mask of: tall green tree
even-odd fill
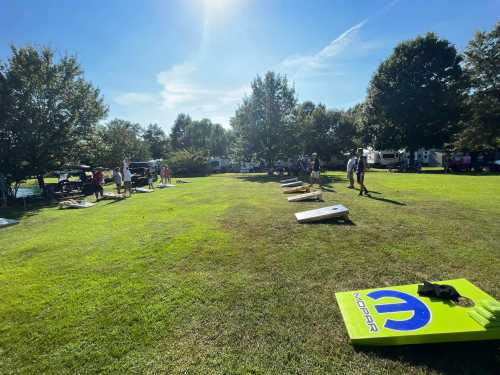
[[[469,94],[462,128],[455,141],[455,146],[462,149],[483,150],[500,148],[500,22],[489,32],[478,32],[468,45],[464,52],[465,72],[468,79],[467,90]]]
[[[96,125],[108,112],[98,89],[84,79],[83,71],[75,57],[67,56],[57,59],[53,50],[28,46],[23,48],[11,47],[11,55],[7,62],[0,65],[0,170],[8,176],[10,182],[19,180],[31,175],[41,175],[66,163],[77,160],[83,140],[95,131]]]
[[[319,154],[320,158],[327,161],[334,157],[342,156],[346,152],[351,151],[354,147],[354,141],[356,134],[356,129],[353,116],[347,112],[328,110],[323,104],[315,105],[311,102],[305,102],[297,106],[297,120],[299,128],[301,151],[307,154],[315,152]]]
[[[433,33],[429,33],[422,37],[400,43],[389,58],[380,65],[369,85],[367,103],[371,129],[376,147],[387,148],[406,148],[410,151],[414,151],[421,147],[429,148],[442,146],[456,132],[462,109],[462,100],[463,74],[460,64],[461,58],[457,53],[455,47],[446,40],[440,39]]]
[[[192,121],[190,116],[182,113],[177,116],[177,117],[171,130],[170,137],[171,146],[175,150],[182,150],[188,146],[184,144],[186,128],[190,125]]]
[[[98,147],[102,147],[95,150],[95,155],[97,156],[94,160],[95,165],[112,168],[113,167],[121,166],[125,157],[133,161],[142,161],[149,160],[151,157],[149,146],[142,138],[144,131],[139,124],[119,119],[114,119],[107,124],[98,128],[97,132],[97,136],[99,140]]]
[[[146,129],[143,134],[143,138],[149,148],[153,159],[162,159],[166,157],[168,153],[169,149],[169,142],[168,138],[166,134],[161,127],[157,124],[150,124]]]
[[[266,161],[269,166],[273,166],[276,161],[281,158],[286,158],[292,154],[292,150],[290,146],[296,144],[297,126],[295,115],[295,108],[297,101],[294,88],[290,86],[286,77],[278,75],[273,72],[269,72],[262,78],[258,76],[251,84],[252,92],[249,96],[245,98],[231,121],[235,133],[240,139],[240,143],[247,157],[252,156]]]
[[[230,151],[231,143],[233,141],[232,132],[225,129],[220,125],[212,123],[210,119],[192,120],[188,115],[180,114],[176,120],[170,136],[172,145],[175,150],[190,150],[191,153],[199,153],[207,157],[211,156],[224,157],[228,155]]]

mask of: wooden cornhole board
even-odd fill
[[[146,188],[142,188],[138,187],[140,188],[136,188],[133,190],[137,193],[150,193],[154,192],[154,190]]]
[[[169,184],[160,184],[159,183],[158,188],[162,189],[167,188],[175,187],[177,185]]]
[[[313,191],[313,192],[302,194],[296,195],[288,198],[288,202],[308,201],[309,200],[321,200],[322,198],[322,192],[320,191]]]
[[[493,327],[487,328],[469,315],[479,306],[487,306],[494,303],[499,304],[492,297],[465,279],[444,280],[436,283],[453,286],[462,297],[466,297],[471,303],[457,303],[418,295],[418,284],[396,286],[336,293],[336,298],[351,341],[354,345],[399,345],[478,340],[500,340],[500,327]]]
[[[93,203],[85,201],[79,201],[69,200],[67,201],[63,201],[59,203],[59,208],[67,209],[74,209],[87,208],[91,207],[95,205],[95,203]]]
[[[191,183],[191,181],[182,180],[178,179],[177,181],[176,179],[176,183],[180,183],[184,184],[187,183]]]
[[[349,211],[345,206],[339,204],[339,205],[330,206],[317,209],[311,210],[295,213],[296,218],[299,223],[304,223],[320,221],[337,218],[347,218]]]
[[[298,179],[299,178],[295,177],[293,178],[292,178],[281,180],[280,181],[281,184],[284,184],[298,181]]]
[[[103,194],[103,198],[101,199],[116,200],[124,199],[125,197],[124,195],[111,192],[104,192]]]
[[[293,182],[292,182],[281,184],[281,187],[284,188],[295,187],[304,185],[302,181],[295,181]]]
[[[305,193],[309,193],[310,191],[310,186],[308,185],[303,185],[305,186],[301,186],[290,188],[283,190],[283,193],[286,194],[290,194]]]
[[[0,228],[2,228],[17,224],[19,223],[19,221],[11,219],[1,218],[0,219]]]

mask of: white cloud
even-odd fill
[[[344,73],[331,69],[334,63],[342,58],[355,56],[359,57],[382,46],[381,44],[375,41],[360,40],[358,36],[360,32],[370,19],[380,16],[390,10],[399,0],[393,0],[374,14],[349,28],[316,53],[306,55],[302,54],[298,54],[287,57],[279,66],[293,75],[299,73],[329,70],[328,74],[341,75]]]
[[[187,62],[172,67],[157,74],[157,83],[161,85],[162,89],[156,93],[138,92],[127,92],[119,94],[114,98],[115,102],[123,106],[131,107],[146,104],[150,105],[151,111],[156,113],[159,118],[162,114],[171,121],[172,115],[182,112],[188,113],[194,118],[201,118],[206,117],[225,126],[229,125],[230,118],[245,95],[250,92],[250,87],[246,85],[228,88],[206,88],[196,79],[197,65],[192,62]]]
[[[114,99],[114,101],[123,106],[143,104],[148,104],[156,102],[158,100],[154,94],[141,92],[124,92],[126,93],[121,93],[117,95]]]
[[[309,69],[313,70],[319,68],[325,67],[326,63],[330,60],[342,54],[353,41],[363,26],[367,22],[367,18],[359,23],[353,26],[344,32],[339,36],[333,40],[325,47],[315,54],[309,55],[297,55],[286,58],[282,63],[283,66],[288,68]]]
[[[197,66],[190,62],[174,66],[169,70],[161,72],[157,75],[157,80],[163,87],[161,94],[163,101],[163,106],[167,109],[173,109],[186,106],[195,106],[200,108],[207,112],[214,112],[223,105],[230,104],[240,101],[249,90],[248,86],[226,89],[208,89],[201,86],[196,80],[194,76],[197,71]]]

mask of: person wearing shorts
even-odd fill
[[[311,186],[315,184],[316,183],[321,186],[320,177],[320,161],[316,152],[311,155],[313,156],[313,160],[311,162]]]
[[[123,181],[123,178],[120,172],[120,170],[117,166],[113,172],[113,177],[116,187],[118,195],[119,194],[121,194],[121,190]]]
[[[170,166],[166,166],[165,172],[165,176],[166,182],[167,184],[171,184],[172,170],[168,167]]]
[[[359,148],[358,153],[358,160],[356,168],[357,183],[360,185],[360,190],[359,195],[362,196],[364,192],[366,196],[370,196],[368,191],[364,183],[365,173],[367,161],[366,160],[366,156],[363,156],[363,150]]]
[[[150,168],[147,173],[148,187],[149,189],[154,190],[153,179],[154,181],[154,173]]]
[[[349,160],[348,159],[347,168],[347,177],[349,181],[349,185],[348,188],[353,189],[354,189],[354,174],[357,162],[357,159],[353,152]]]
[[[124,195],[127,195],[127,191],[129,192],[129,196],[131,196],[132,192],[132,179],[131,181],[132,175],[128,167],[129,166],[124,166],[123,171],[124,191]]]
[[[165,184],[167,183],[166,174],[166,166],[162,166],[160,169],[160,172],[161,184]]]
[[[94,186],[94,193],[97,201],[98,199],[99,201],[99,195],[102,199],[103,197],[103,187],[105,182],[104,180],[104,176],[102,168],[99,168],[93,172],[93,175],[92,182]]]

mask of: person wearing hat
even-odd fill
[[[320,176],[320,161],[317,153],[312,153],[313,158],[311,162],[311,186],[315,184],[317,182],[321,187]]]

